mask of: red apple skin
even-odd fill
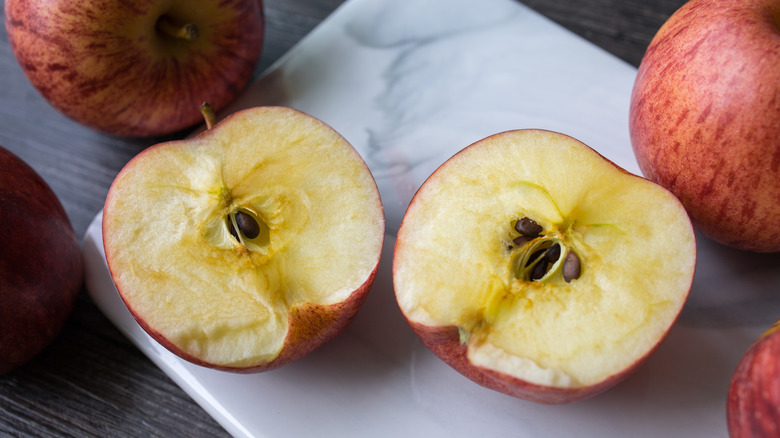
[[[665,187],[678,196],[700,230],[709,237],[731,247],[754,252],[780,252],[780,105],[780,2],[776,0],[737,0],[717,1],[691,0],[671,16],[651,42],[639,68],[630,102],[630,129],[632,145],[640,167],[645,176]]]
[[[780,436],[780,321],[778,321],[750,347],[738,364],[730,382],[727,403],[727,421],[730,438],[771,438]]]
[[[58,336],[82,287],[82,261],[78,242],[65,211],[55,194],[40,176],[21,159],[0,146],[0,243],[0,342],[0,375],[9,372],[28,362],[37,355]]]
[[[183,0],[164,5],[158,0],[123,2],[108,0],[5,0],[5,24],[12,49],[24,73],[45,99],[58,110],[78,122],[100,131],[126,137],[145,137],[169,134],[203,122],[198,107],[206,100],[218,111],[231,102],[251,78],[262,48],[264,18],[261,0]],[[176,21],[199,24],[200,36],[194,41],[177,40],[155,31],[155,24],[160,14],[166,14]]]

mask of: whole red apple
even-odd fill
[[[780,436],[780,321],[778,321],[753,344],[744,355],[734,373],[730,384],[727,403],[727,416],[729,432],[732,438],[766,438]]]
[[[679,197],[697,226],[712,239],[739,249],[760,252],[780,252],[780,0],[731,0],[719,1],[691,0],[671,16],[651,42],[639,68],[630,103],[630,129],[633,148],[641,170],[648,178],[666,187]]]
[[[82,262],[78,242],[65,211],[55,194],[40,176],[22,160],[0,146],[0,243],[0,342],[0,374],[10,371],[27,362],[44,349],[59,333],[72,308],[73,303],[82,286]]]
[[[261,0],[154,0],[123,2],[107,0],[5,0],[5,23],[10,44],[26,76],[49,103],[69,117],[95,129],[118,135],[139,137],[168,134],[202,122],[198,106],[206,100],[218,110],[234,99],[251,77],[261,52],[264,20]]]

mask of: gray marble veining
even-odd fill
[[[554,129],[582,140],[631,172],[637,173],[627,133],[628,100],[635,72],[632,67],[571,34],[512,0],[480,0],[480,13],[471,13],[473,0],[402,0],[391,2],[369,0],[350,5],[350,14],[335,14],[328,27],[317,29],[274,68],[253,85],[235,108],[272,103],[295,107],[322,119],[346,137],[363,156],[378,182],[387,211],[388,232],[395,234],[405,208],[419,185],[448,157],[479,139],[506,130],[524,128]]]

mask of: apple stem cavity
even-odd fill
[[[175,23],[174,21],[167,16],[161,16],[156,23],[156,27],[158,31],[165,35],[173,38],[186,40],[189,41],[193,41],[199,38],[199,29],[197,25],[192,23],[188,23],[183,25]]]

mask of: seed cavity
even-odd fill
[[[560,274],[567,283],[580,277],[581,273],[581,266],[579,257],[554,234],[543,234],[544,228],[531,218],[523,217],[515,222],[514,229],[520,235],[513,238],[509,249],[517,254],[513,258],[513,267],[515,278],[527,281],[546,281]]]
[[[225,215],[225,222],[226,227],[231,236],[239,243],[253,252],[266,253],[270,242],[270,229],[260,216],[251,209],[244,207],[239,207]]]

